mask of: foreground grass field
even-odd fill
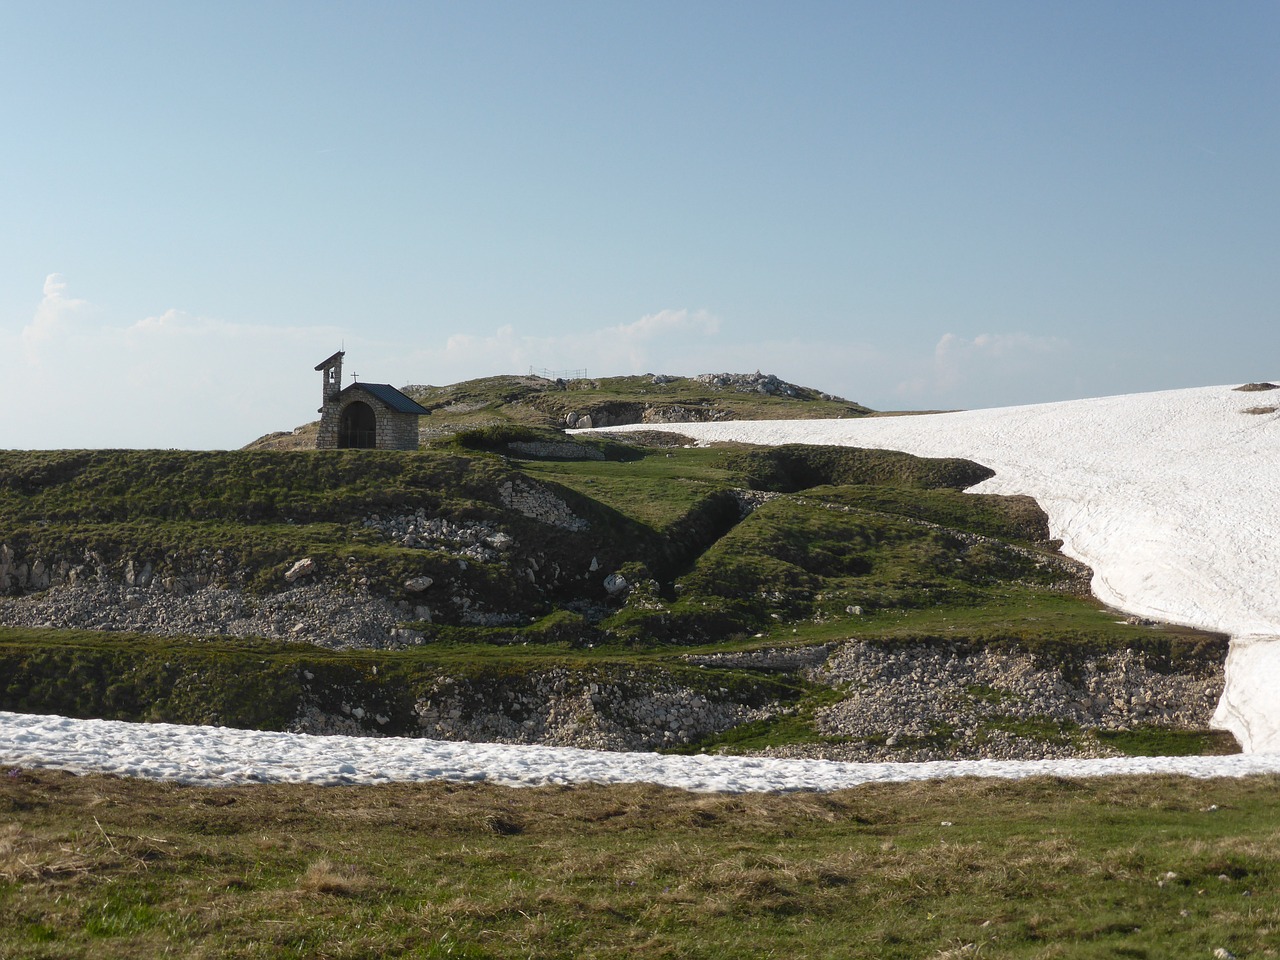
[[[23,770],[0,775],[0,958],[345,957],[1152,957],[1275,957],[1280,939],[1280,807],[1277,778],[1201,781],[1173,778],[949,782],[870,786],[837,794],[701,795],[644,786],[510,789],[486,785],[428,784],[341,788],[275,786],[217,789]]]

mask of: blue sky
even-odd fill
[[[882,409],[981,407],[1280,377],[1280,4],[1264,2],[597,3],[0,3],[0,373],[7,386],[0,447],[232,447],[316,417],[320,360],[345,344],[348,372],[402,386],[540,369],[586,369],[592,375],[765,371]]]

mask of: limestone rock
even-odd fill
[[[294,563],[284,575],[286,582],[293,583],[303,577],[308,576],[314,573],[316,566],[314,560],[309,557],[301,559]]]

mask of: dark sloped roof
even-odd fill
[[[340,360],[345,355],[344,351],[340,350],[319,364],[314,368],[316,371],[320,371]]]
[[[389,384],[382,384],[362,382],[358,382],[347,387],[344,393],[354,390],[362,390],[368,393],[394,411],[402,413],[422,415],[429,415],[430,411],[424,408],[402,392]]]

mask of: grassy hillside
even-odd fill
[[[961,496],[956,490],[986,474],[963,461],[927,461],[892,453],[796,448],[752,452],[607,447],[617,460],[519,461],[498,455],[436,450],[412,454],[370,451],[200,453],[132,451],[0,453],[0,538],[18,558],[85,565],[86,575],[119,576],[125,564],[151,565],[157,578],[205,569],[217,584],[264,593],[282,589],[285,569],[305,555],[315,562],[316,577],[358,583],[393,600],[408,598],[402,582],[419,576],[477,596],[472,606],[507,616],[513,625],[579,604],[592,604],[593,641],[658,639],[627,627],[627,596],[606,592],[604,578],[617,572],[649,597],[644,610],[664,609],[675,617],[667,638],[686,643],[716,641],[771,626],[775,594],[785,590],[788,622],[818,615],[817,595],[861,605],[866,613],[972,603],[981,584],[1051,582],[1057,569],[993,545],[970,544],[957,534],[993,530],[1030,547],[1044,525],[1026,525],[1026,503],[1005,498]],[[444,540],[399,541],[371,519],[417,515],[490,530],[510,538],[506,550],[460,565]],[[513,502],[513,489],[562,505],[571,524],[548,523]],[[747,515],[733,490],[794,491],[820,483],[817,495],[777,497]],[[730,622],[709,629],[680,614],[702,604],[726,610]],[[467,627],[458,610],[442,603],[433,625]],[[919,522],[932,513],[954,523],[949,529]],[[859,501],[880,490],[871,509]]]
[[[447,675],[490,702],[501,693],[535,688],[557,669],[634,689],[669,685],[746,705],[769,702],[790,712],[743,738],[701,741],[704,749],[821,741],[813,712],[833,702],[833,690],[768,666],[690,667],[685,656],[860,640],[892,647],[931,645],[957,653],[987,649],[1024,652],[1069,673],[1117,650],[1137,650],[1160,670],[1210,670],[1223,659],[1223,638],[1126,623],[1087,598],[1086,572],[1056,554],[1042,512],[1027,498],[969,495],[961,491],[990,472],[968,461],[922,459],[889,452],[804,447],[703,449],[571,439],[547,429],[506,425],[470,429],[419,453],[73,451],[0,453],[0,588],[0,708],[126,719],[159,719],[284,729],[307,708],[332,714],[350,702],[370,706],[360,726],[370,733],[414,732],[416,706]],[[550,441],[563,459],[514,455],[520,443]]]

